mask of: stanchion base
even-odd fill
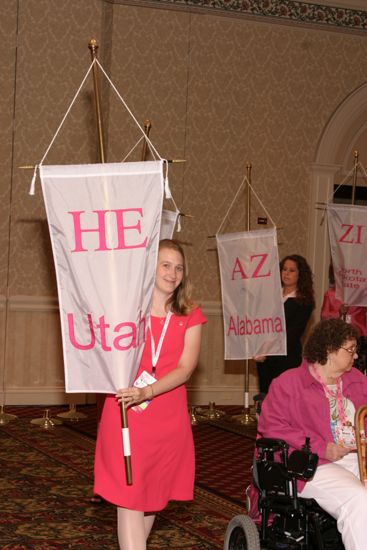
[[[190,406],[189,409],[189,413],[191,425],[198,425],[200,420],[200,419],[197,414],[197,410],[196,407],[192,406]]]
[[[12,414],[6,413],[4,411],[4,407],[5,406],[1,405],[0,410],[0,425],[4,425],[17,418],[17,416]]]
[[[31,419],[30,423],[38,426],[43,429],[48,430],[53,428],[57,425],[63,424],[62,423],[62,421],[57,419],[51,419],[49,415],[49,409],[46,409],[42,418]]]
[[[196,408],[196,411],[197,415],[198,415],[204,419],[209,420],[217,420],[223,417],[226,413],[224,411],[215,408],[215,403],[210,401],[208,407],[200,407]]]
[[[230,417],[230,421],[243,425],[252,425],[256,424],[257,420],[256,416],[251,414],[250,413],[250,409],[244,409],[242,413],[237,415],[234,415]]]
[[[17,418],[17,416],[15,415],[3,413],[0,413],[0,425],[4,425]]]
[[[77,422],[78,420],[87,418],[87,414],[81,413],[76,410],[76,406],[75,404],[71,404],[70,406],[69,404],[69,411],[62,413],[58,413],[57,416],[66,420],[68,420],[72,422]]]

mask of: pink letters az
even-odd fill
[[[236,256],[235,264],[232,273],[232,280],[236,279],[235,278],[236,274],[239,274],[241,279],[255,278],[270,277],[271,271],[265,273],[261,271],[267,258],[268,258],[269,254],[259,254],[250,256],[250,263],[254,264],[252,273],[248,275],[245,272],[242,266],[240,259]]]

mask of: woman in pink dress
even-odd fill
[[[186,262],[182,247],[175,241],[166,239],[160,242],[155,284],[151,308],[150,325],[137,379],[145,372],[154,377],[150,384],[141,388],[135,386],[119,390],[116,396],[107,396],[105,402],[98,431],[95,462],[95,493],[117,506],[118,516],[118,539],[121,550],[145,550],[147,540],[155,518],[155,512],[164,509],[169,500],[191,500],[193,496],[195,465],[193,437],[188,411],[185,383],[190,377],[197,364],[200,350],[202,325],[206,320],[201,310],[191,302]],[[129,406],[128,417],[130,435],[133,485],[127,486],[125,478],[121,431],[120,402]]]
[[[332,263],[329,264],[329,287],[324,296],[321,312],[321,320],[332,318],[341,318],[354,326],[358,331],[360,336],[367,336],[367,321],[366,308],[361,306],[348,306],[336,297],[335,280],[334,272]]]
[[[329,289],[325,292],[320,314],[321,320],[332,319],[342,319],[356,328],[359,334],[358,341],[358,356],[354,363],[354,367],[358,368],[362,372],[367,375],[367,308],[362,306],[353,306],[345,304],[336,297],[335,278],[333,264],[329,264]]]

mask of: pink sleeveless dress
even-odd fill
[[[153,399],[145,410],[139,414],[132,410],[128,409],[128,420],[130,435],[133,485],[126,485],[122,443],[120,406],[114,396],[106,396],[97,437],[95,460],[95,477],[94,492],[108,501],[118,506],[130,509],[151,512],[162,510],[170,500],[192,500],[193,494],[195,467],[194,446],[188,410],[186,388],[182,385]],[[187,328],[207,322],[200,308],[196,308],[186,316],[173,315],[170,320],[156,368],[156,376],[157,380],[175,368],[183,351],[185,334]],[[152,373],[152,356],[150,339],[148,335],[137,377],[143,370]],[[163,326],[162,318],[151,317],[152,332],[156,347],[158,343]]]

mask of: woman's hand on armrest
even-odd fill
[[[325,456],[327,460],[332,461],[336,461],[342,458],[351,451],[350,450],[350,449],[346,447],[330,442],[327,444]]]

